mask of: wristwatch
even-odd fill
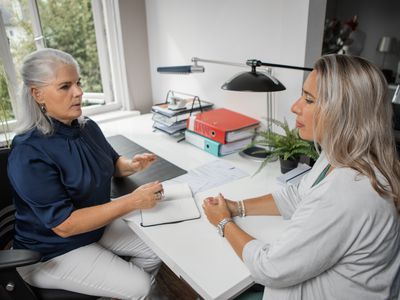
[[[224,218],[224,219],[220,221],[217,225],[217,229],[218,233],[221,237],[224,237],[224,229],[226,224],[230,222],[232,222],[234,221],[230,218]]]

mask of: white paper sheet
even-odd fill
[[[185,174],[170,180],[166,181],[166,183],[173,182],[175,183],[184,182],[188,183],[194,195],[195,194],[219,186],[225,183],[239,179],[244,177],[249,176],[249,174],[237,168],[232,164],[223,160],[216,160],[209,163],[203,165],[197,168],[190,170]]]

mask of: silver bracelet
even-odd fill
[[[236,202],[237,206],[237,214],[238,216],[242,216],[242,207],[240,201],[238,201]]]
[[[246,212],[244,204],[244,201],[242,200],[238,201],[237,200],[238,216],[239,216],[243,218],[246,216]]]

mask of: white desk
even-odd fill
[[[254,177],[247,177],[195,195],[198,204],[202,214],[201,219],[172,224],[144,228],[140,226],[140,216],[137,212],[137,219],[129,223],[130,227],[151,247],[176,275],[182,277],[203,299],[230,299],[248,287],[252,285],[253,281],[247,268],[230,246],[228,242],[217,234],[215,227],[208,222],[201,208],[203,199],[221,192],[228,198],[236,200],[264,194],[279,188],[276,182],[276,176],[280,175],[278,163],[272,163]],[[185,142],[177,143],[174,139],[163,133],[152,131],[151,115],[143,115],[138,117],[131,117],[99,124],[106,136],[121,134],[184,169],[188,170],[200,166],[217,158]],[[286,225],[282,217],[247,217],[243,219],[235,218],[235,222],[253,236],[265,241],[271,241],[276,238]],[[254,174],[260,163],[240,157],[237,153],[222,158],[250,174]]]

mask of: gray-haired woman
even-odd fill
[[[264,196],[237,202],[227,200],[221,195],[205,199],[203,207],[210,222],[219,227],[236,252],[243,260],[257,282],[265,285],[264,299],[397,299],[400,286],[400,220],[399,216],[400,202],[400,169],[392,131],[392,105],[386,98],[387,83],[378,68],[361,58],[342,55],[331,55],[320,58],[304,83],[302,96],[293,104],[292,111],[297,115],[296,122],[301,138],[319,143],[323,151],[312,169],[302,180],[298,186],[291,186]],[[238,215],[280,215],[291,221],[280,238],[272,244],[267,244],[250,236],[236,225],[230,217]]]
[[[24,61],[22,70],[23,88],[18,110],[19,131],[14,139],[8,165],[8,174],[14,190],[14,201],[16,209],[14,248],[38,250],[42,255],[42,261],[34,265],[19,268],[18,272],[30,284],[37,287],[63,289],[91,295],[128,299],[136,299],[147,296],[161,261],[119,217],[133,210],[153,207],[157,202],[158,195],[162,188],[159,182],[149,183],[122,197],[110,202],[110,180],[112,176],[126,176],[146,168],[157,158],[152,154],[142,154],[129,159],[118,155],[106,140],[99,127],[91,119],[81,117],[82,92],[78,65],[71,55],[54,49],[41,49],[27,56]],[[129,261],[122,259],[119,255],[131,257]]]

